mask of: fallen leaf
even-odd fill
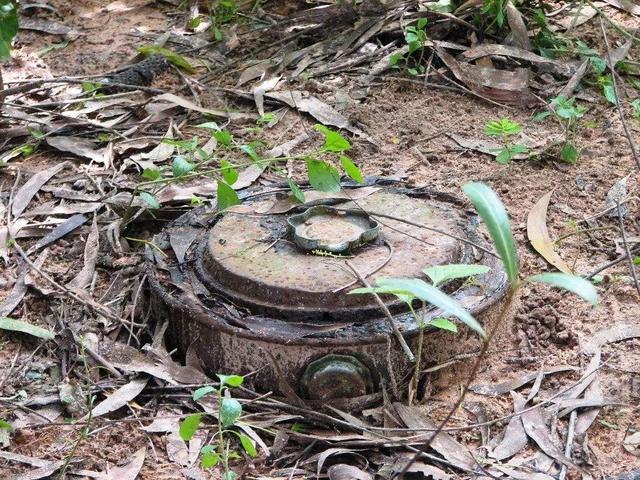
[[[569,77],[575,73],[576,69],[572,64],[568,64],[552,59],[546,58],[524,49],[513,46],[498,44],[483,44],[470,48],[462,53],[461,57],[468,61],[472,61],[487,56],[504,56],[527,61],[543,69],[547,69],[559,74]]]
[[[524,50],[531,50],[531,45],[526,25],[520,12],[515,6],[511,0],[508,0],[505,7],[509,27],[513,36],[513,41],[514,45]]]
[[[499,461],[512,457],[526,447],[528,443],[528,438],[523,425],[520,415],[512,416],[505,430],[502,440],[493,450],[488,453],[489,456]],[[511,392],[514,404],[514,413],[520,412],[525,408],[526,400],[523,396],[516,392]]]
[[[86,241],[84,252],[84,264],[82,270],[65,286],[68,288],[73,290],[84,289],[90,285],[94,275],[99,249],[99,234],[96,216],[94,218],[91,229]]]
[[[84,215],[80,214],[76,214],[55,227],[51,232],[40,239],[36,243],[27,253],[28,254],[32,253],[53,243],[70,233],[85,223],[89,219]]]
[[[623,448],[629,453],[637,457],[640,457],[640,432],[636,432],[626,437],[623,442]]]
[[[600,408],[592,408],[578,414],[575,425],[575,435],[578,440],[583,439],[585,434],[597,417],[600,411]],[[598,402],[604,400],[602,388],[599,379],[595,378],[591,384],[587,388],[584,393],[584,399],[586,400]]]
[[[144,379],[136,379],[119,388],[100,403],[93,408],[91,416],[94,418],[104,415],[119,409],[135,398],[143,391],[149,379]],[[88,418],[88,414],[83,418],[84,419]]]
[[[266,78],[255,84],[252,90],[259,115],[264,116],[264,96],[266,92],[271,90],[276,87],[276,86],[282,77],[282,75],[275,76]]]
[[[282,91],[266,93],[265,97],[285,104],[290,107],[309,114],[325,126],[332,126],[349,131],[357,135],[366,137],[366,134],[359,129],[353,126],[349,120],[332,107],[306,92],[294,90],[289,91]]]
[[[142,447],[131,456],[123,466],[119,467],[114,467],[110,469],[106,478],[108,480],[136,480],[145,460],[146,454],[146,447]]]
[[[183,264],[187,252],[201,231],[201,229],[186,226],[182,226],[169,229],[169,235],[170,243],[179,264]]]
[[[545,454],[551,457],[561,464],[573,468],[579,468],[568,458],[564,454],[562,450],[553,440],[550,432],[547,426],[541,410],[538,408],[526,411],[521,414],[522,422],[527,435],[538,445]]]
[[[552,190],[539,199],[529,213],[527,220],[527,236],[533,248],[551,264],[564,273],[571,274],[572,272],[570,268],[554,249],[554,244],[549,235],[547,224],[547,212],[550,199],[553,193]]]
[[[529,87],[529,81],[530,73],[528,69],[518,68],[513,71],[501,70],[459,62],[443,49],[438,47],[435,51],[456,78],[472,91],[481,96],[497,102],[524,106],[535,105],[541,102],[533,94]]]
[[[610,218],[618,218],[620,214],[624,218],[628,213],[628,207],[623,203],[627,196],[627,182],[631,174],[629,174],[622,178],[615,183],[607,193],[606,202],[606,207],[609,209],[613,209],[606,215]],[[620,212],[618,210],[618,205],[620,205]]]
[[[589,355],[594,355],[599,351],[601,347],[609,343],[617,342],[633,338],[640,337],[640,325],[622,324],[623,325],[618,325],[599,331],[586,342],[582,350]]]
[[[323,470],[323,466],[326,461],[330,456],[337,455],[355,454],[356,450],[351,449],[347,448],[330,448],[321,453],[318,457],[317,464],[317,474],[319,478]]]
[[[105,149],[95,149],[95,143],[88,139],[82,137],[62,136],[50,136],[46,138],[47,144],[58,150],[71,153],[80,157],[87,158],[96,163],[101,164],[105,164]]]
[[[25,280],[32,268],[28,265],[24,265],[13,288],[9,294],[0,305],[0,316],[6,316],[11,314],[15,308],[19,305],[27,291],[28,287]],[[47,251],[45,250],[39,255],[34,263],[36,267],[40,268],[47,256]]]
[[[535,372],[522,375],[512,380],[508,380],[497,384],[483,384],[470,386],[469,389],[475,393],[484,395],[497,396],[510,392],[519,388],[536,379],[539,374],[536,372]],[[569,371],[575,371],[576,367],[565,365],[561,365],[545,370],[544,374],[547,375]]]
[[[50,180],[54,176],[62,170],[67,167],[68,163],[64,162],[34,174],[16,193],[12,205],[12,214],[14,218],[19,217],[29,204],[33,198],[38,192],[42,186]]]
[[[453,465],[468,471],[476,468],[477,463],[466,447],[455,440],[447,432],[441,432],[431,441],[431,448],[437,452]],[[394,408],[402,420],[408,428],[432,429],[436,429],[435,423],[418,407],[415,406],[411,407],[398,403],[394,403]]]
[[[57,21],[30,17],[22,17],[19,24],[19,28],[22,30],[31,30],[38,31],[54,35],[62,35],[70,40],[74,40],[79,37],[81,33],[69,26]]]
[[[45,478],[50,478],[56,472],[66,463],[63,459],[59,461],[51,461],[46,465],[34,470],[25,473],[17,474],[11,476],[6,480],[37,480]]]
[[[330,480],[373,480],[374,476],[356,467],[350,465],[344,464],[337,464],[330,467],[327,473]]]
[[[560,27],[566,30],[569,30],[585,23],[597,15],[598,11],[595,7],[580,2],[573,7],[565,10],[565,15],[559,19],[552,19],[552,21]],[[550,31],[558,30],[558,27],[550,26]]]
[[[606,3],[617,8],[625,11],[633,15],[640,16],[640,6],[635,2],[631,0],[601,0]]]
[[[255,120],[256,116],[252,114],[238,113],[215,109],[209,109],[199,106],[187,99],[170,93],[164,93],[153,98],[149,106],[153,106],[153,102],[167,102],[189,110],[221,118]]]
[[[49,330],[39,327],[23,321],[5,317],[0,317],[0,330],[5,330],[24,333],[47,340],[54,338],[55,334]]]

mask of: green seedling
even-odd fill
[[[425,43],[428,39],[426,28],[428,21],[426,18],[419,18],[415,24],[406,27],[404,38],[407,46],[402,53],[396,53],[390,56],[389,61],[390,66],[398,68],[403,64],[406,68],[408,73],[413,76],[424,74],[426,70],[422,62],[424,58],[424,48]]]
[[[574,142],[578,120],[582,118],[586,112],[586,108],[577,104],[575,97],[568,99],[560,96],[553,99],[551,103],[551,111],[564,128],[564,140],[561,146],[560,152],[560,156],[563,161],[571,164],[575,164],[579,158],[580,153]]]
[[[516,122],[504,118],[497,121],[491,121],[485,125],[485,134],[495,137],[498,137],[503,145],[501,149],[496,150],[497,154],[496,159],[500,164],[508,164],[517,154],[526,154],[530,151],[526,145],[520,144],[515,144],[510,141],[511,137],[522,132],[522,127]]]
[[[208,386],[197,389],[193,394],[193,400],[198,401],[207,396],[214,395],[217,405],[216,422],[217,426],[208,444],[202,447],[200,460],[202,468],[209,469],[221,465],[224,471],[223,478],[229,480],[237,479],[237,474],[230,469],[230,461],[241,456],[231,448],[231,438],[236,437],[245,452],[251,457],[255,457],[257,453],[255,440],[237,428],[239,420],[242,414],[242,406],[239,401],[230,395],[230,389],[241,386],[244,381],[244,376],[217,374],[220,381],[218,387]],[[187,417],[180,423],[179,434],[184,441],[190,441],[201,428],[203,420],[211,415],[204,413],[195,413]]]

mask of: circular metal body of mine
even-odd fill
[[[451,282],[442,287],[482,322],[506,290],[506,276],[498,259],[475,249],[472,245],[490,246],[478,228],[478,219],[462,209],[452,196],[403,188],[363,187],[350,189],[343,200],[320,194],[306,196],[315,204],[302,206],[269,192],[252,192],[253,199],[220,215],[201,207],[181,216],[153,239],[154,247],[146,251],[153,312],[158,320],[168,319],[167,344],[184,355],[188,351],[196,353],[208,373],[241,374],[256,372],[249,380],[258,391],[291,392],[311,401],[357,397],[379,398],[381,383],[392,384],[415,368],[393,337],[390,322],[373,295],[348,293],[361,285],[358,275],[374,286],[376,279],[386,277],[419,278],[427,280],[424,269],[438,264],[471,263],[487,265],[491,269],[471,282]],[[451,333],[427,329],[423,351],[431,359],[456,355],[473,336],[462,328],[457,339]],[[392,295],[381,295],[396,325],[415,352],[419,328],[408,306]],[[427,304],[413,304],[419,318],[426,322],[445,313]],[[327,248],[339,244],[349,244],[344,250]]]

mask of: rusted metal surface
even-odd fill
[[[345,258],[309,255],[287,237],[287,214],[266,216],[228,213],[215,221],[207,210],[197,210],[180,218],[153,240],[169,257],[164,257],[151,249],[147,250],[153,312],[158,319],[167,318],[171,324],[166,341],[184,355],[188,348],[195,349],[209,373],[245,373],[258,371],[251,379],[258,390],[280,390],[284,381],[304,398],[319,399],[335,396],[368,395],[377,392],[382,379],[399,378],[412,368],[395,342],[389,340],[390,327],[379,308],[368,295],[347,295],[355,287],[353,275],[344,264]],[[506,288],[506,277],[498,260],[490,256],[477,257],[480,253],[452,238],[393,220],[381,219],[380,240],[355,249],[349,261],[373,284],[378,277],[424,277],[422,270],[430,265],[463,262],[483,263],[492,270],[473,282],[450,286],[450,293],[481,320],[489,313],[488,309],[502,297]],[[358,201],[358,206],[369,212],[389,214],[438,228],[487,246],[487,242],[475,233],[474,220],[449,203],[383,191]],[[453,355],[460,343],[451,341],[450,333],[428,331],[425,353],[432,358],[445,351]],[[394,320],[411,344],[415,343],[418,331],[414,318],[391,298],[385,298],[394,315]],[[185,231],[195,237],[185,255],[176,233]],[[427,321],[444,313],[429,305],[418,312]],[[180,244],[184,261],[179,263],[170,246]],[[327,380],[333,375],[342,381],[333,384]],[[340,208],[353,208],[348,202]],[[349,368],[348,358],[355,359]]]

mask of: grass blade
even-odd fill
[[[551,285],[574,293],[593,305],[598,304],[598,294],[596,289],[593,284],[579,276],[556,272],[552,272],[533,276],[527,278],[527,281]]]
[[[470,199],[486,225],[488,229],[497,251],[502,261],[512,288],[516,287],[518,279],[518,260],[516,247],[507,212],[501,201],[494,191],[488,185],[478,182],[471,182],[464,185],[463,190]]]
[[[55,334],[48,330],[23,321],[0,316],[0,330],[7,330],[21,332],[40,338],[47,340],[54,338]]]
[[[376,282],[380,287],[392,289],[396,291],[403,291],[410,294],[443,310],[448,314],[456,317],[470,328],[486,339],[486,335],[482,327],[469,312],[462,307],[457,301],[437,288],[420,279],[408,279],[380,279]]]

